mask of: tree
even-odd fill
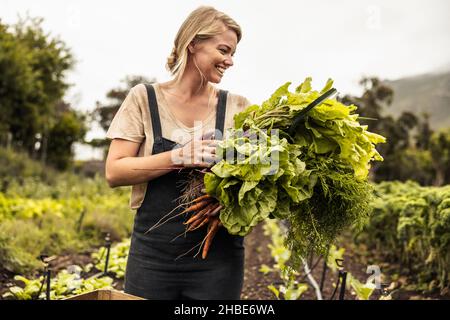
[[[138,84],[143,83],[153,83],[157,81],[154,79],[149,79],[144,76],[138,76],[128,76],[124,78],[121,82],[125,83],[125,86],[123,87],[114,88],[107,92],[106,97],[109,101],[107,103],[103,104],[97,101],[96,108],[93,113],[94,119],[98,121],[103,130],[107,131],[110,125],[113,118],[131,89],[133,87]]]
[[[354,104],[358,106],[358,113],[362,116],[361,122],[367,124],[371,131],[381,134],[387,138],[387,143],[380,145],[378,149],[385,161],[373,164],[371,175],[376,182],[384,180],[405,180],[412,179],[417,181],[422,184],[430,184],[433,179],[434,173],[432,164],[430,151],[428,147],[432,131],[429,125],[428,116],[423,114],[420,119],[416,114],[409,112],[404,112],[396,119],[389,115],[384,115],[385,108],[388,108],[392,102],[394,95],[394,91],[389,87],[378,79],[373,77],[371,78],[363,78],[359,83],[364,87],[364,91],[361,97],[345,96],[341,100],[347,104]]]
[[[435,179],[433,185],[440,186],[446,184],[450,184],[450,128],[446,128],[434,133],[433,134],[430,141],[430,147],[432,158],[433,165],[436,171]]]
[[[49,136],[47,149],[48,155],[48,162],[58,169],[61,170],[66,170],[71,166],[74,155],[72,146],[75,142],[83,140],[84,137],[87,131],[87,127],[85,125],[86,115],[71,109],[70,105],[62,101],[56,106],[58,122],[51,127],[48,133]]]
[[[136,75],[138,76],[126,76],[121,82],[125,84],[125,86],[114,88],[107,92],[106,97],[109,101],[103,104],[97,101],[95,110],[91,114],[92,121],[97,121],[104,131],[106,132],[110,126],[113,118],[131,89],[134,86],[141,83],[148,83],[150,84],[156,82],[155,78],[150,79],[144,76]],[[107,148],[109,145],[109,140],[105,139],[94,139],[89,142],[91,146],[104,149],[104,156],[106,157]]]
[[[25,150],[32,158],[39,158],[44,162],[55,160],[56,167],[65,168],[58,160],[63,155],[70,155],[72,144],[67,142],[83,139],[85,130],[84,116],[76,112],[63,102],[63,97],[69,86],[65,79],[66,73],[74,66],[74,59],[69,49],[63,41],[44,32],[42,25],[43,19],[26,17],[25,19],[20,18],[17,24],[10,26],[0,22],[0,139],[3,144],[11,137],[12,145],[17,148]],[[61,130],[62,124],[70,124],[69,119],[81,121],[77,126],[72,125],[69,129]],[[70,135],[62,145],[55,147],[62,139],[61,135],[66,133]],[[61,105],[65,105],[65,112],[60,112]]]
[[[26,46],[19,42],[13,33],[9,31],[9,26],[4,24],[0,20],[0,123],[0,134],[3,144],[6,144],[9,134],[12,134],[12,139],[14,144],[21,146],[25,143],[25,137],[33,136],[37,131],[37,121],[26,121],[27,126],[23,126],[23,120],[31,119],[35,119],[39,112],[38,111],[40,100],[39,88],[35,80],[36,74],[32,67],[32,56]]]
[[[431,149],[430,148],[430,143],[433,132],[433,131],[430,126],[430,121],[429,123],[430,115],[427,113],[422,113],[422,115],[419,121],[417,128],[418,128],[416,138],[415,136],[416,142],[416,147],[420,149],[427,150]]]
[[[354,104],[358,106],[358,113],[362,116],[370,119],[366,120],[362,120],[362,122],[366,122],[370,130],[376,132],[382,132],[382,121],[383,117],[382,112],[384,108],[389,106],[392,102],[394,94],[393,90],[375,77],[367,78],[365,77],[360,80],[359,84],[363,86],[364,91],[361,97],[356,97],[347,95],[342,98],[342,102],[346,104]]]

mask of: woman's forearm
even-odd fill
[[[129,186],[147,182],[177,169],[165,169],[167,168],[176,167],[172,159],[175,159],[174,152],[179,152],[176,150],[170,150],[170,151],[159,153],[159,154],[142,157],[126,157],[106,162],[106,166],[105,171],[106,179],[110,187]]]

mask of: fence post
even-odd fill
[[[326,253],[324,257],[323,269],[322,272],[320,284],[320,291],[323,292],[323,288],[325,280],[327,269],[328,268],[327,263],[330,247],[330,245],[328,245]]]
[[[339,297],[339,300],[344,300],[346,287],[347,272],[345,271],[339,271],[339,275],[341,278],[341,285]]]
[[[107,274],[109,260],[111,244],[110,233],[107,233],[105,239],[106,243],[105,244],[106,249],[107,249],[105,265],[104,272],[105,277]]]

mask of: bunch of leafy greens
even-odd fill
[[[220,214],[220,220],[231,234],[246,235],[260,222],[268,217],[289,221],[287,244],[293,252],[294,261],[310,252],[323,253],[340,232],[347,227],[362,224],[369,213],[372,190],[367,178],[371,160],[383,160],[375,148],[376,143],[386,142],[384,137],[367,131],[367,127],[359,124],[355,105],[347,106],[334,99],[327,99],[308,112],[293,136],[289,136],[288,130],[296,116],[310,103],[333,86],[331,78],[320,92],[311,90],[311,78],[307,79],[292,92],[288,91],[290,81],[282,86],[262,105],[252,105],[234,117],[235,126],[227,132],[226,137],[221,143],[218,152],[222,159],[211,168],[212,173],[206,174],[204,180],[207,193],[217,198],[224,207]]]

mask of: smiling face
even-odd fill
[[[208,39],[199,41],[196,43],[189,46],[190,57],[188,63],[193,65],[196,71],[195,63],[205,77],[207,81],[214,83],[219,83],[221,80],[226,70],[233,65],[233,58],[237,44],[237,34],[232,30],[224,27],[224,31],[223,32]]]

